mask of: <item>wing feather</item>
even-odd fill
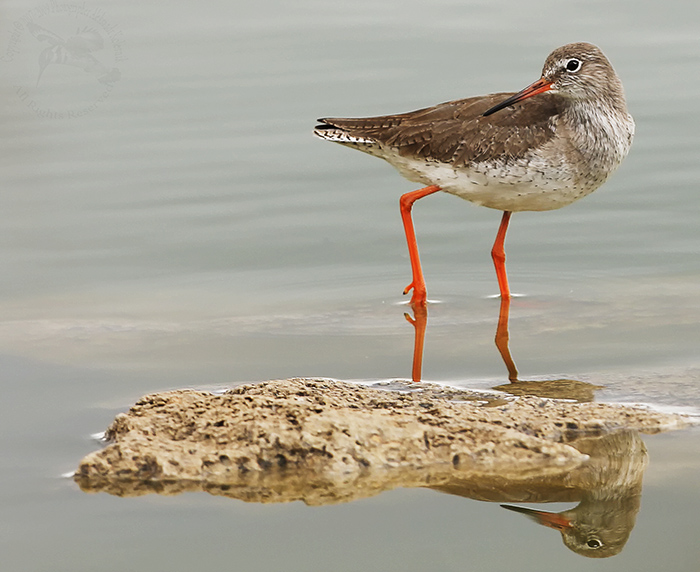
[[[452,101],[404,114],[364,118],[327,118],[318,120],[323,124],[317,127],[317,135],[322,130],[342,132],[350,137],[392,149],[402,156],[409,156],[449,164],[455,167],[461,167],[491,159],[509,162],[522,155],[527,148],[541,146],[555,135],[556,120],[561,108],[561,98],[556,94],[546,94],[528,99],[485,118],[482,113],[513,94],[499,93],[485,96]]]

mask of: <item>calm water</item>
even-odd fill
[[[200,494],[124,499],[81,493],[69,479],[60,478],[99,445],[89,438],[143,393],[184,386],[217,387],[231,383],[297,376],[369,380],[410,376],[413,329],[404,319],[401,291],[411,278],[397,204],[399,195],[415,188],[381,161],[311,137],[315,117],[399,112],[479,93],[517,90],[537,78],[546,54],[563,43],[584,40],[601,45],[624,82],[638,131],[631,155],[603,190],[561,211],[515,215],[507,238],[511,287],[522,295],[511,307],[511,349],[524,379],[569,377],[606,386],[596,398],[700,408],[700,202],[696,191],[700,173],[700,5],[695,1],[550,2],[278,1],[191,3],[45,3],[5,1],[0,22],[1,101],[0,316],[2,529],[0,555],[3,570],[70,571],[231,569],[240,570],[507,570],[587,569],[594,564],[566,550],[557,534],[492,505],[425,490],[401,490],[347,505],[312,509],[299,504],[259,506]],[[423,377],[478,388],[504,383],[506,371],[492,342],[498,313],[497,288],[489,253],[500,215],[448,196],[434,196],[416,205],[415,220],[431,300]],[[694,571],[700,566],[696,521],[700,508],[700,433],[690,431],[646,438],[650,456],[640,514],[624,553],[595,565],[605,570]],[[77,65],[45,64],[53,46],[63,46]]]

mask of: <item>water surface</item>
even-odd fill
[[[17,0],[4,3],[0,37],[2,102],[0,245],[0,365],[2,374],[2,554],[9,570],[79,570],[231,568],[250,570],[475,569],[585,569],[591,562],[568,552],[555,533],[495,506],[423,490],[399,490],[347,505],[311,509],[299,504],[261,506],[202,495],[124,499],[82,493],[60,474],[74,470],[81,456],[100,445],[89,438],[143,393],[184,386],[209,387],[299,375],[365,380],[410,377],[413,330],[404,319],[401,292],[411,276],[398,210],[398,196],[415,188],[381,161],[311,137],[315,117],[395,113],[480,93],[517,90],[536,79],[547,53],[563,43],[585,40],[600,45],[621,75],[638,129],[632,152],[617,174],[598,192],[561,211],[514,215],[507,244],[511,288],[520,294],[511,307],[511,349],[524,379],[571,378],[605,386],[596,399],[692,407],[700,406],[700,293],[699,156],[700,12],[697,2],[432,2],[263,2],[66,4]],[[446,196],[433,196],[417,204],[414,215],[431,304],[423,369],[425,379],[488,388],[506,381],[506,370],[492,342],[498,314],[497,288],[489,253],[501,214]],[[700,440],[693,431],[647,438],[650,456],[640,514],[625,552],[599,565],[617,570],[695,570],[699,559],[694,525],[700,504],[697,476]],[[43,50],[79,38],[103,68],[48,64],[39,78]]]

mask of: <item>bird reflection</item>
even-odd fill
[[[491,502],[580,502],[575,508],[558,513],[511,505],[500,505],[504,508],[527,516],[541,525],[560,531],[564,544],[573,551],[586,557],[601,558],[616,555],[622,550],[632,531],[640,505],[643,474],[648,462],[645,446],[636,431],[624,431],[602,437],[582,438],[569,443],[591,459],[578,470],[550,477],[511,481],[508,477],[480,480],[452,480],[448,483],[430,487],[438,491]],[[516,395],[530,395],[562,399],[573,399],[580,402],[593,400],[595,390],[602,387],[579,381],[566,379],[542,381],[521,381],[509,347],[509,331],[510,297],[501,297],[495,344],[507,369],[509,383],[493,388]],[[423,350],[427,326],[427,306],[411,304],[414,315],[404,314],[415,330],[412,375],[413,382],[421,382]]]
[[[622,550],[632,531],[640,507],[643,475],[648,463],[648,457],[645,445],[636,431],[627,430],[601,437],[582,438],[568,444],[590,456],[590,460],[576,470],[557,475],[525,480],[510,480],[506,474],[501,478],[464,481],[454,480],[448,484],[429,488],[447,493],[489,502],[580,502],[576,507],[559,514],[515,506],[501,505],[507,509],[524,514],[540,524],[560,531],[565,545],[574,552],[587,557],[602,558],[616,555]]]
[[[601,558],[616,555],[622,550],[632,531],[640,506],[643,474],[648,462],[646,449],[637,432],[628,431],[597,439],[583,439],[571,444],[579,450],[590,455],[591,459],[575,477],[570,495],[572,500],[581,500],[575,508],[558,513],[542,511],[517,506],[501,505],[505,508],[524,514],[540,524],[560,531],[564,544],[573,551],[586,557]],[[566,476],[560,482],[565,486],[570,477]]]

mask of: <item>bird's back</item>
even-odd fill
[[[456,168],[492,161],[507,163],[520,157],[529,149],[543,145],[555,135],[554,126],[559,110],[557,99],[550,97],[529,100],[515,105],[508,113],[500,113],[484,117],[483,113],[498,102],[512,95],[511,93],[500,93],[442,103],[436,106],[401,114],[363,118],[322,118],[314,133],[324,139],[344,144],[375,155],[392,154],[449,165]]]

